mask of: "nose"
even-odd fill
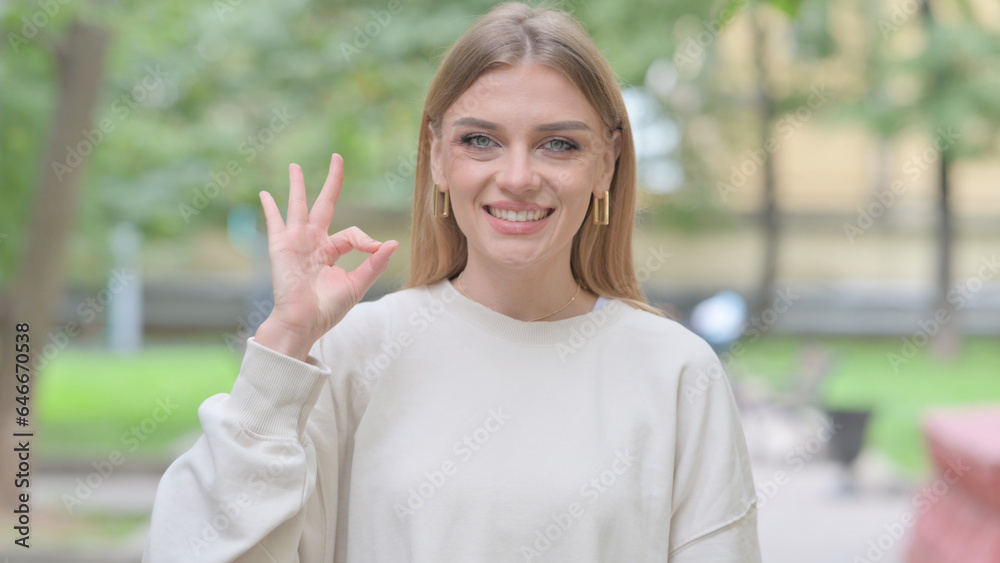
[[[510,193],[517,194],[532,190],[537,188],[539,179],[534,168],[533,160],[529,150],[525,147],[512,147],[501,162],[501,167],[496,176],[496,183],[499,188]]]

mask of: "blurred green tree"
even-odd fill
[[[812,107],[811,97],[815,98],[814,82],[799,81],[790,86],[779,87],[781,75],[786,69],[776,69],[770,47],[778,40],[767,20],[779,13],[792,24],[794,45],[787,45],[794,56],[809,61],[830,56],[834,49],[826,23],[826,1],[820,0],[728,0],[715,12],[702,31],[677,46],[674,59],[694,93],[683,90],[666,100],[668,104],[688,109],[687,123],[703,123],[702,117],[710,116],[715,123],[727,123],[726,115],[750,107],[757,125],[748,162],[749,169],[761,171],[762,195],[759,219],[764,238],[764,252],[757,294],[753,304],[756,315],[774,299],[781,238],[781,221],[773,159],[779,145],[776,135],[780,117],[808,104]],[[718,73],[718,36],[738,17],[745,17],[751,30],[748,48],[754,64],[753,85],[749,94],[732,84],[729,78]],[[738,163],[732,167],[740,174],[738,182],[711,179],[715,174],[704,170],[707,165],[703,159],[688,158],[685,165],[702,169],[690,175],[697,181],[687,188],[704,194],[717,192],[724,201],[747,180]],[[731,122],[735,128],[746,127],[745,119],[736,119]],[[702,100],[697,105],[686,101],[691,98]],[[696,137],[689,128],[688,138]]]
[[[956,160],[988,154],[995,150],[1000,134],[1000,99],[996,95],[1000,80],[996,57],[1000,50],[1000,36],[995,29],[983,24],[987,21],[978,4],[967,0],[954,0],[949,2],[910,2],[888,8],[883,5],[865,6],[874,25],[867,29],[871,50],[863,73],[870,79],[863,96],[844,105],[848,115],[866,124],[880,137],[890,138],[914,127],[923,129],[937,154],[935,162],[938,185],[937,210],[938,221],[935,311],[941,311],[953,318],[956,313],[952,266],[955,240],[951,196],[952,192],[951,171]],[[933,340],[935,351],[944,356],[953,356],[959,345],[958,322],[946,322]],[[913,53],[907,45],[903,29],[920,35],[919,48]]]
[[[752,29],[748,50],[756,64],[753,92],[732,84],[740,81],[720,72],[716,40],[705,41],[704,48],[692,49],[695,38],[677,46],[674,58],[680,68],[688,64],[687,91],[680,89],[665,100],[671,106],[688,109],[684,120],[703,126],[707,117],[720,126],[731,143],[738,145],[748,142],[739,130],[747,129],[746,111],[752,112],[757,126],[754,146],[765,147],[781,118],[808,103],[813,85],[821,83],[832,90],[823,114],[862,124],[883,140],[920,128],[942,147],[937,161],[939,230],[936,273],[937,307],[953,313],[951,268],[954,240],[950,196],[949,170],[956,159],[994,152],[1000,127],[1000,100],[993,93],[1000,82],[1000,71],[994,61],[1000,49],[1000,37],[977,3],[968,0],[856,3],[843,0],[728,0],[710,21],[723,27],[744,14]],[[759,215],[766,242],[757,303],[758,309],[770,300],[779,266],[781,216],[773,167],[774,151],[763,150],[757,163],[762,175],[763,194]],[[696,157],[684,162],[703,167],[690,186],[705,193],[713,183],[724,200],[734,187]],[[867,23],[848,35],[833,33],[832,22],[837,11],[852,11]],[[830,79],[828,70],[836,64],[859,69],[853,76]],[[939,341],[954,342],[958,323],[949,323]],[[785,25],[775,26],[775,13],[784,15]],[[694,139],[700,133],[687,128],[685,138]],[[915,31],[921,38],[903,37],[906,31]],[[916,42],[921,47],[914,52],[910,46]]]

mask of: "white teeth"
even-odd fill
[[[548,215],[547,210],[523,211],[515,211],[503,209],[495,209],[487,206],[488,211],[494,216],[501,219],[514,222],[523,222],[536,221],[541,219]]]

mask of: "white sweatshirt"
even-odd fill
[[[159,484],[143,561],[362,562],[490,563],[535,561],[596,562],[759,562],[755,496],[747,448],[730,386],[715,354],[704,341],[677,323],[634,308],[616,299],[585,315],[552,322],[523,322],[493,311],[461,295],[448,280],[428,286],[404,290],[358,305],[314,346],[306,363],[278,353],[249,340],[241,369],[231,393],[209,396],[197,411],[205,434],[169,467]]]

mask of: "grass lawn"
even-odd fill
[[[732,374],[735,378],[753,376],[765,380],[776,390],[789,389],[794,383],[796,363],[806,344],[818,345],[833,351],[835,360],[820,392],[821,402],[832,407],[870,407],[874,410],[867,433],[867,442],[887,455],[909,473],[916,476],[929,469],[920,428],[920,421],[923,414],[935,408],[988,403],[1000,405],[1000,338],[966,338],[959,356],[953,361],[938,359],[925,348],[904,363],[900,363],[902,338],[840,338],[811,340],[799,337],[770,337],[747,346],[746,351],[737,358]],[[895,371],[889,354],[897,354]]]
[[[184,434],[201,432],[196,408],[212,394],[229,392],[239,369],[239,360],[221,344],[217,346],[152,346],[136,356],[118,357],[103,351],[69,349],[53,360],[35,386],[40,454],[47,456],[72,456],[88,460],[118,449],[129,459],[170,455],[169,445]],[[768,337],[746,346],[730,373],[733,378],[758,377],[779,391],[793,385],[798,358],[806,345],[819,344],[835,353],[835,362],[821,394],[828,404],[841,407],[872,406],[875,410],[868,433],[869,442],[914,475],[927,469],[919,426],[920,417],[928,408],[989,402],[1000,403],[1000,342],[995,338],[967,338],[960,357],[953,362],[936,359],[925,349],[894,371],[887,354],[900,352],[900,338],[842,339],[813,340],[797,337]],[[152,420],[158,402],[176,405],[176,410],[160,423]],[[132,426],[141,428],[145,421],[147,433],[140,429],[141,439],[128,437]]]
[[[73,457],[87,460],[117,449],[128,459],[156,458],[167,454],[170,444],[187,433],[201,431],[196,411],[203,400],[214,394],[229,392],[239,371],[240,360],[223,345],[220,337],[218,346],[149,346],[139,354],[119,357],[102,350],[68,349],[52,360],[35,384],[35,393],[40,455],[48,457]]]

